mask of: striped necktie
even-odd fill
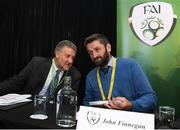
[[[55,75],[51,81],[49,85],[45,95],[50,98],[53,98],[54,96],[54,92],[58,84],[59,76],[60,70],[57,70]]]

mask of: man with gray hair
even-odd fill
[[[71,76],[72,80],[72,89],[76,91],[77,91],[80,83],[80,80],[81,76],[78,70],[75,69],[72,65],[76,55],[77,49],[76,45],[70,41],[68,40],[63,40],[58,43],[55,48],[54,53],[54,57],[50,59],[45,58],[41,57],[33,57],[31,61],[29,62],[25,68],[21,70],[19,74],[16,75],[11,78],[0,83],[0,95],[3,95],[9,93],[22,93],[35,95],[36,94],[49,96],[53,99],[55,97],[59,89],[63,88],[63,82],[64,76]],[[51,82],[55,79],[53,78],[58,75],[57,82],[53,87],[54,87],[52,91],[50,93],[49,89],[52,85]]]

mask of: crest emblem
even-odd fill
[[[89,123],[93,125],[97,124],[100,119],[100,113],[95,112],[91,111],[90,110],[87,114],[87,119]]]
[[[147,44],[151,46],[154,46],[160,43],[168,37],[174,28],[176,23],[177,16],[173,14],[173,9],[171,5],[171,4],[163,2],[146,2],[148,3],[139,4],[132,7],[131,8],[129,16],[129,21],[131,29],[138,39]]]

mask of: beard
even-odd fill
[[[100,56],[95,59],[94,58],[94,62],[96,65],[97,66],[103,67],[107,64],[108,64],[110,56],[108,52],[106,51],[108,50],[106,50],[103,56]],[[99,59],[99,60],[98,61],[98,59]]]

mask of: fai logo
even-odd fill
[[[95,125],[97,122],[98,124],[98,122],[100,119],[100,113],[92,112],[94,111],[89,111],[87,114],[87,119],[90,124]]]
[[[138,39],[139,39],[143,42],[151,46],[154,46],[166,39],[170,34],[174,28],[176,22],[177,16],[173,14],[173,10],[171,5],[169,3],[159,2],[147,2],[149,3],[145,3],[137,5],[132,7],[130,11],[129,20],[130,26],[132,30]]]

